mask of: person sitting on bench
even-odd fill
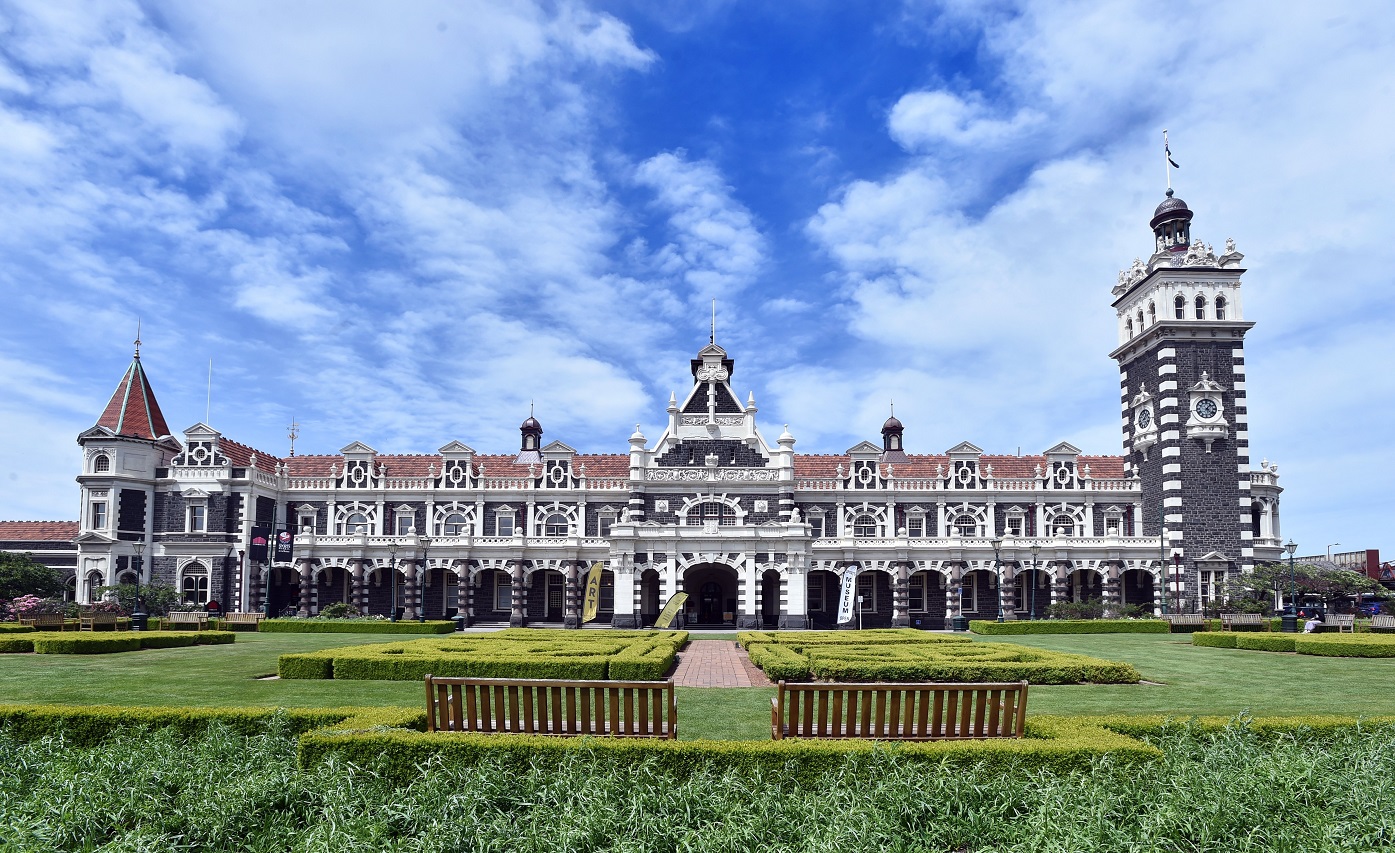
[[[1316,633],[1320,632],[1324,623],[1322,619],[1316,613],[1308,618],[1304,625],[1303,633]]]

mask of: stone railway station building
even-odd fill
[[[687,626],[834,627],[841,578],[855,566],[861,626],[943,629],[955,618],[1039,617],[1052,602],[1101,598],[1107,606],[1194,611],[1215,598],[1225,576],[1280,557],[1277,468],[1250,465],[1246,401],[1241,259],[1230,240],[1221,255],[1190,236],[1192,211],[1170,192],[1153,216],[1154,252],[1120,273],[1114,292],[1123,454],[1090,456],[1065,441],[1034,455],[993,455],[966,441],[940,453],[914,453],[894,416],[883,425],[879,442],[864,441],[840,455],[801,455],[787,426],[772,442],[760,427],[753,398],[743,404],[731,385],[736,361],[714,341],[691,359],[692,387],[667,403],[667,428],[653,441],[635,429],[625,453],[583,454],[561,441],[543,442],[543,428],[532,416],[522,423],[518,453],[487,456],[456,440],[430,455],[390,455],[353,441],[336,454],[277,457],[236,442],[202,422],[172,436],[137,353],[95,426],[80,434],[82,518],[63,546],[72,564],[71,595],[88,602],[99,587],[135,578],[134,543],[145,542],[143,579],[172,584],[192,603],[216,598],[227,611],[260,609],[309,615],[340,601],[383,615],[397,602],[403,618],[465,616],[469,623],[576,626],[584,574],[595,561],[604,564],[600,623],[624,628],[651,624],[670,594],[687,591]],[[268,566],[247,558],[253,526],[293,532],[293,560]]]

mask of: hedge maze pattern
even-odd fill
[[[440,676],[536,679],[623,680],[661,680],[673,665],[678,650],[687,642],[688,632],[621,631],[587,632],[529,629],[510,629],[495,634],[437,638],[334,648],[311,653],[281,655],[278,668],[281,679],[421,680],[428,674]]]
[[[848,682],[1000,682],[1026,680],[1034,684],[1137,683],[1140,674],[1128,664],[1080,655],[1034,649],[1013,644],[977,642],[966,637],[934,635],[908,629],[879,631],[845,632],[803,632],[796,634],[777,634],[766,632],[742,632],[737,638],[752,660],[773,680]]]

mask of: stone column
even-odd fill
[[[910,623],[909,612],[909,568],[907,562],[899,562],[893,582],[892,599],[893,606],[892,627],[909,627]]]
[[[312,567],[310,559],[304,559],[300,561],[299,572],[299,606],[298,615],[302,617],[311,616],[314,588]]]
[[[526,623],[526,591],[524,585],[526,577],[522,560],[515,560],[511,573],[511,604],[510,627],[523,627]]]
[[[736,618],[738,630],[760,629],[760,614],[757,602],[761,573],[752,555],[747,555],[747,559],[739,573],[739,582],[738,611]]]
[[[946,619],[945,630],[952,630],[954,620],[958,618],[961,614],[962,584],[965,564],[961,561],[953,563],[950,569],[946,594]]]
[[[614,614],[611,625],[617,628],[632,629],[640,627],[634,610],[635,589],[635,570],[630,557],[622,557],[618,564],[613,567],[614,599]]]
[[[568,566],[565,577],[564,598],[564,628],[574,629],[581,627],[581,614],[580,609],[581,593],[580,589],[581,577],[580,567],[584,564],[580,561],[572,561]]]
[[[264,611],[264,592],[266,584],[266,576],[270,570],[256,564],[249,568],[248,577],[249,584],[248,597],[250,608],[249,612]],[[83,582],[83,578],[79,577],[79,582]]]
[[[419,612],[420,594],[419,571],[417,559],[403,560],[405,578],[401,601],[404,620],[414,620]]]
[[[456,599],[457,617],[461,618],[461,624],[467,628],[471,623],[470,614],[470,583],[471,577],[467,561],[460,561],[454,569],[457,577],[457,594]]]
[[[788,566],[783,574],[786,606],[782,609],[778,627],[788,629],[803,629],[808,627],[807,610],[807,581],[808,575],[802,555],[797,555],[792,564]]]
[[[360,558],[352,561],[351,578],[351,588],[350,603],[361,612],[366,613],[367,588],[365,582],[364,560]]]
[[[1018,564],[1013,562],[1005,562],[1001,564],[1002,574],[1000,580],[1004,616],[1005,620],[1015,620],[1017,616],[1016,601],[1017,579],[1019,568]]]
[[[1052,580],[1050,604],[1066,602],[1068,594],[1068,579],[1071,568],[1069,563],[1062,561],[1057,561]]]
[[[1121,615],[1122,605],[1121,562],[1110,562],[1106,570],[1103,591],[1103,598],[1107,617],[1117,617]]]

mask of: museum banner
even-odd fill
[[[657,618],[654,627],[659,628],[668,628],[672,623],[678,612],[682,610],[688,598],[688,594],[684,592],[678,592],[672,595]]]
[[[586,578],[582,614],[582,623],[588,623],[596,619],[599,611],[600,598],[601,578],[604,565],[601,561],[592,564]]]
[[[294,536],[292,532],[286,529],[279,529],[276,535],[273,553],[273,563],[291,563],[293,559]]]
[[[856,564],[846,568],[842,577],[837,623],[842,624],[849,622],[853,619],[856,596],[856,578],[859,572],[859,568]]]
[[[254,564],[264,564],[268,562],[268,544],[273,532],[270,526],[255,525],[251,528],[250,545],[248,551],[248,557]]]

